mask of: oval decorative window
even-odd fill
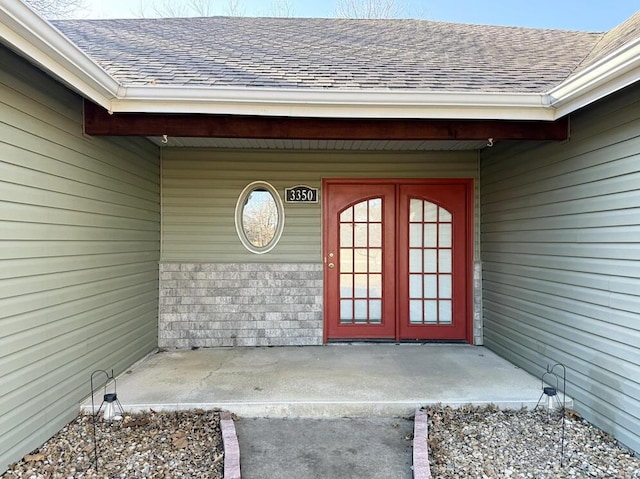
[[[284,211],[282,201],[278,193],[273,186],[266,182],[256,181],[246,186],[241,193],[236,206],[235,215],[236,230],[241,241],[248,250],[257,254],[263,254],[273,249],[278,243],[284,227]]]

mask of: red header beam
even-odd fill
[[[492,137],[495,141],[504,140],[566,140],[569,135],[569,123],[566,117],[553,122],[501,120],[432,120],[410,119],[358,119],[324,118],[272,117],[225,115],[125,113],[109,114],[105,109],[85,100],[84,115],[84,125],[85,133],[96,136],[159,136],[264,139],[333,140],[392,140],[399,141],[422,140],[486,140]]]

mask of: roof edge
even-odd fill
[[[80,49],[57,29],[22,1],[0,0],[0,37],[7,46],[36,64],[41,68],[98,104],[108,109],[112,99],[118,96],[120,84],[115,80]]]
[[[573,112],[625,87],[640,80],[640,37],[614,51],[586,69],[569,78],[556,87],[549,91],[549,98],[551,106],[556,109],[557,118]]]
[[[554,115],[546,95],[535,93],[516,94],[461,92],[425,92],[389,90],[342,90],[338,91],[302,89],[237,88],[229,87],[216,88],[198,87],[135,86],[125,87],[112,77],[69,39],[30,7],[21,2],[0,0],[0,36],[5,44],[63,82],[82,95],[111,112],[186,113],[254,115],[259,116],[397,118],[540,120],[553,120]]]
[[[535,93],[510,94],[498,93],[405,91],[395,90],[335,90],[305,89],[178,87],[156,86],[126,87],[123,97],[112,100],[111,112],[230,114],[268,116],[359,118],[398,118],[540,120],[553,120],[554,112],[549,106],[547,96]]]
[[[124,87],[56,28],[23,2],[0,0],[0,39],[7,45],[87,98],[111,112],[234,114],[264,116],[380,118],[541,120],[552,121],[575,111],[640,79],[640,38],[623,46],[581,72],[570,77],[547,93],[437,92],[395,90],[356,90],[247,88],[176,87],[156,85]]]

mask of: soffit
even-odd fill
[[[202,148],[235,149],[288,150],[328,150],[351,151],[447,151],[478,150],[487,147],[487,141],[368,141],[342,140],[283,140],[249,139],[203,138],[168,137],[165,143],[162,137],[148,137],[149,140],[158,146],[170,148]]]

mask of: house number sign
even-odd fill
[[[308,186],[302,185],[298,185],[293,187],[285,189],[285,203],[318,203],[318,188],[312,188]]]

